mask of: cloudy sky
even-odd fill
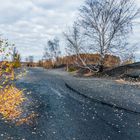
[[[52,38],[55,36],[59,37],[63,43],[62,32],[66,30],[64,29],[68,26],[72,25],[73,22],[76,18],[78,12],[78,8],[84,3],[84,0],[0,0],[0,34],[2,34],[4,38],[8,38],[10,42],[12,42],[16,44],[16,46],[21,54],[23,59],[28,56],[31,55],[35,56],[36,61],[37,60],[41,58],[43,54],[43,50],[45,45],[47,42],[47,40]],[[130,41],[134,43],[139,43],[140,45],[140,25],[136,25]],[[137,58],[139,59],[140,52],[140,48],[138,52],[137,50]],[[140,8],[140,0],[136,0],[137,4]],[[62,51],[64,46],[62,44]],[[138,21],[140,24],[140,18]]]

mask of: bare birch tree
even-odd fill
[[[134,19],[138,16],[139,10],[135,5],[133,0],[87,0],[85,4],[80,10],[80,17],[79,22],[81,26],[82,26],[84,30],[84,34],[89,37],[92,43],[91,47],[97,52],[101,55],[100,62],[99,62],[101,67],[104,65],[103,64],[104,58],[107,53],[114,53],[124,51],[127,46],[127,35],[132,31],[133,23]],[[101,68],[101,70],[102,72],[103,68]]]
[[[82,54],[85,54],[87,56],[88,54],[88,47],[84,48],[85,42],[85,41],[84,37],[80,31],[80,28],[79,27],[75,22],[73,26],[70,30],[69,28],[69,31],[64,33],[65,38],[67,42],[67,47],[66,49],[68,54],[71,55],[75,55],[76,59],[75,58],[75,63],[78,67],[83,68],[89,69],[90,71],[97,70],[96,68],[95,70],[95,66],[93,69],[93,66],[88,65],[87,61],[87,57],[83,57],[82,58]]]
[[[44,50],[43,60],[51,60],[54,66],[54,61],[55,63],[58,59],[61,53],[60,49],[59,40],[56,38],[52,39],[54,40],[49,40],[47,43],[47,45]]]

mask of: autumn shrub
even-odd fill
[[[67,67],[68,65],[69,69],[70,70],[66,69],[71,72],[71,71],[75,71],[77,68],[71,67],[72,66],[79,67],[77,66],[82,66],[82,64],[80,60],[79,59],[78,60],[76,55],[70,55],[68,56],[60,57],[55,61],[47,60],[43,62],[42,61],[42,66],[45,68],[50,69],[55,68],[59,68],[60,66]],[[108,54],[106,54],[104,58],[104,68],[112,68],[120,65],[121,61],[119,57]],[[96,54],[80,54],[80,56],[83,60],[87,60],[84,62],[88,65],[92,65],[91,66],[95,65],[99,65],[98,64],[100,61],[101,56],[100,55],[95,53]]]
[[[54,67],[54,66],[51,60],[46,60],[48,61],[43,62],[43,67],[47,69],[55,68]]]
[[[21,65],[20,61],[14,61],[16,62],[12,62],[13,67],[16,68],[20,68],[21,66]]]
[[[0,56],[5,56],[3,61],[0,62],[0,114],[1,118],[2,118],[9,121],[16,122],[17,124],[21,124],[28,121],[28,119],[33,117],[35,115],[33,114],[28,114],[30,115],[24,118],[21,118],[22,114],[24,111],[22,105],[26,100],[25,96],[22,90],[19,89],[14,86],[13,81],[18,77],[19,77],[16,72],[15,74],[15,69],[13,68],[17,68],[21,65],[19,61],[10,62],[8,61],[8,57],[11,55],[8,42],[5,40],[1,40],[0,38]]]
[[[2,90],[0,90],[0,112],[2,115],[2,117],[8,120],[14,120],[20,117],[20,116],[22,112],[22,108],[21,110],[20,106],[23,102],[25,99],[22,91],[21,91],[15,87],[13,86],[7,86]]]
[[[1,85],[0,94],[0,113],[4,119],[11,120],[16,118],[20,115],[21,111],[19,110],[18,106],[23,102],[22,91],[18,90],[17,88],[13,86],[11,82],[13,81],[15,77],[14,73],[13,66],[12,64],[7,62],[4,62],[0,65],[2,65],[0,70],[1,72],[1,83],[0,87]]]

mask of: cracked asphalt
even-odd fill
[[[3,120],[0,121],[0,140],[61,140],[140,140],[140,113],[127,112],[126,110],[120,109],[97,102],[84,97],[77,94],[73,91],[66,87],[65,83],[64,78],[68,78],[68,76],[64,76],[58,75],[52,72],[38,68],[32,68],[28,70],[27,75],[16,82],[17,86],[22,89],[27,89],[25,90],[32,93],[29,95],[30,101],[34,103],[32,107],[33,110],[38,113],[39,116],[35,120],[33,125],[27,125],[17,126],[11,123],[7,122]]]

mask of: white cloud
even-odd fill
[[[33,55],[37,58],[41,58],[41,57],[43,53],[43,49],[48,39],[52,38],[53,36],[57,36],[61,38],[63,32],[67,26],[71,25],[76,18],[79,7],[82,5],[85,0],[4,0],[0,0],[1,4],[0,5],[0,34],[2,33],[4,37],[8,38],[9,40],[14,42],[18,48],[18,49],[22,54],[23,58],[29,55]],[[139,35],[140,33],[140,26],[138,26],[135,30],[135,34],[133,34],[131,40],[135,42],[139,41],[140,39]],[[140,7],[140,0],[137,0],[137,2]]]
[[[4,1],[0,0],[1,3],[0,8],[0,33],[2,33],[4,37],[8,38],[11,41],[15,42],[16,46],[17,46],[19,51],[25,56],[27,56],[30,54],[37,56],[41,56],[43,52],[42,51],[44,46],[49,38],[51,38],[54,36],[61,36],[62,33],[67,25],[71,25],[74,19],[76,14],[75,14],[82,1],[78,0],[77,1],[71,0],[72,1],[66,0],[34,0],[11,0],[6,0]]]

